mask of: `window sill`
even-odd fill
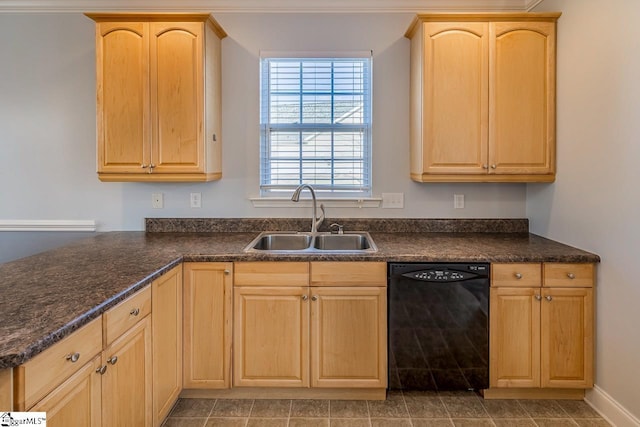
[[[332,208],[336,207],[343,208],[377,208],[381,206],[382,198],[373,198],[369,197],[367,198],[318,198],[317,202],[318,206],[322,204],[327,208]],[[312,199],[302,199],[298,202],[294,202],[289,198],[275,198],[259,197],[249,199],[255,208],[292,208],[296,207],[303,208],[307,208],[312,206]]]

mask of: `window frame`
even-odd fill
[[[319,197],[339,199],[372,197],[372,93],[373,71],[372,51],[347,52],[260,52],[260,174],[259,178],[260,196],[265,198],[288,196],[299,184],[306,183],[313,185]],[[357,94],[362,97],[362,123],[338,123],[334,116],[334,98],[342,94],[335,90],[333,72],[331,78],[331,90],[321,94],[331,98],[331,119],[329,123],[274,123],[271,117],[272,105],[271,76],[269,67],[271,61],[287,61],[304,63],[319,62],[331,62],[332,71],[335,63],[348,61],[350,60],[363,63],[362,82],[362,92]],[[302,141],[302,134],[309,131],[326,132],[331,135],[331,149],[328,158],[315,157],[310,160],[311,164],[325,161],[330,164],[330,184],[318,184],[304,179],[304,162],[303,147],[300,143],[300,154],[289,159],[288,161],[300,163],[297,181],[295,184],[272,184],[270,167],[274,160],[271,154],[271,134],[274,131],[300,132],[298,141]],[[335,133],[351,131],[362,133],[362,153],[361,157],[343,158],[337,157],[334,142]],[[353,162],[361,166],[362,172],[357,178],[361,179],[361,185],[335,185],[336,170],[335,164]],[[300,113],[302,117],[303,97],[307,93],[302,87],[303,83],[301,66],[299,82],[301,88],[294,94],[300,97]],[[355,92],[350,95],[356,96]]]

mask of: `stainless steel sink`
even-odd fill
[[[339,234],[317,235],[314,241],[314,247],[319,250],[328,251],[365,251],[371,248],[371,237],[362,233],[353,234],[349,233],[347,234]]]
[[[346,232],[342,234],[320,233],[284,232],[274,232],[266,231],[259,234],[244,250],[245,252],[260,253],[274,253],[278,254],[287,253],[294,254],[349,253],[373,253],[377,252],[377,247],[368,232]]]

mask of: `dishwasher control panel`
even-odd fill
[[[395,271],[390,272],[393,274],[398,274],[409,279],[428,282],[455,282],[468,280],[478,278],[484,278],[488,277],[489,267],[487,264],[459,264],[440,265],[436,264],[430,265],[426,264],[418,265],[405,264],[395,266]]]

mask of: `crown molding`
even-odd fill
[[[543,0],[0,0],[0,13],[69,13],[99,11],[155,11],[159,12],[170,11],[200,11],[246,13],[404,13],[431,12],[478,12],[527,11]]]

